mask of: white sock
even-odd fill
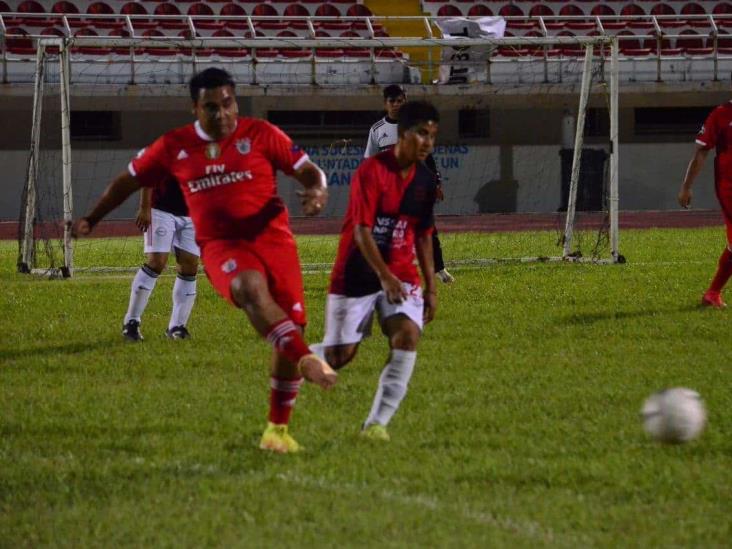
[[[139,322],[148,302],[150,296],[156,284],[159,275],[146,265],[143,265],[137,272],[132,282],[128,310],[124,318],[125,324],[134,319]]]
[[[378,424],[386,426],[396,412],[407,391],[407,387],[413,371],[417,355],[416,351],[407,351],[395,349],[391,351],[391,358],[382,371],[370,413],[364,425]]]
[[[195,301],[196,293],[196,275],[189,276],[178,274],[175,280],[173,291],[173,308],[169,323],[168,329],[178,326],[186,326],[188,321]]]

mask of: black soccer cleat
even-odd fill
[[[127,341],[134,342],[142,342],[144,339],[140,331],[140,321],[132,319],[123,325],[122,335]]]
[[[181,325],[179,326],[175,326],[166,330],[165,334],[167,338],[175,340],[180,339],[187,339],[191,337],[189,332],[185,326]]]

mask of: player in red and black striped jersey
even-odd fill
[[[194,76],[189,85],[196,122],[166,133],[155,142],[109,185],[91,212],[74,224],[74,235],[87,235],[96,223],[141,187],[154,187],[171,176],[179,183],[192,219],[206,272],[217,292],[245,312],[254,328],[272,344],[274,352],[271,382],[269,422],[260,442],[260,448],[284,453],[298,451],[300,447],[287,431],[291,411],[303,377],[325,388],[332,386],[338,377],[328,364],[310,352],[301,334],[306,320],[301,271],[294,238],[290,229],[287,210],[277,193],[275,174],[277,169],[295,178],[305,188],[300,194],[305,215],[320,213],[327,199],[325,174],[278,128],[262,120],[239,116],[234,83],[228,72],[217,68],[209,68]]]
[[[362,434],[371,438],[388,440],[387,426],[405,395],[416,361],[416,349],[424,324],[432,320],[437,306],[432,241],[437,183],[435,175],[423,162],[433,149],[440,115],[431,104],[422,101],[404,104],[399,113],[399,136],[396,146],[365,160],[356,171],[351,181],[351,192],[327,299],[325,340],[312,348],[336,368],[344,366],[354,358],[361,340],[369,334],[374,310],[378,312],[382,330],[389,340],[390,354],[381,376],[370,414],[364,423]],[[424,290],[415,264],[415,252],[424,281]]]
[[[732,100],[714,109],[707,118],[697,136],[695,153],[689,163],[678,197],[679,204],[686,209],[690,206],[692,198],[692,187],[711,149],[716,149],[714,169],[715,191],[722,210],[726,226],[726,238],[727,244],[719,259],[717,269],[709,287],[702,297],[702,305],[717,308],[725,308],[726,305],[722,298],[721,293],[732,274]]]

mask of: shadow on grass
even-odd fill
[[[690,304],[678,308],[660,309],[651,309],[635,311],[611,311],[596,313],[578,313],[558,318],[558,323],[566,325],[584,325],[611,320],[622,320],[660,316],[679,313],[719,313],[719,311],[711,309],[695,304]]]
[[[77,354],[89,351],[94,351],[102,349],[109,349],[124,345],[131,345],[123,341],[99,340],[90,342],[79,342],[15,349],[0,349],[0,361],[20,359],[26,359],[36,357],[67,355]]]

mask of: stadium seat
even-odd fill
[[[180,15],[181,13],[179,9],[175,5],[168,3],[161,3],[156,6],[154,10],[154,15]]]
[[[462,17],[462,12],[457,6],[450,4],[442,6],[438,9],[437,16],[440,17]]]
[[[256,16],[275,16],[279,15],[277,11],[272,5],[266,4],[258,3],[252,11],[251,15]]]
[[[581,8],[574,4],[567,4],[562,6],[559,12],[559,16],[584,16],[584,13]]]
[[[125,15],[147,15],[148,13],[147,9],[139,2],[128,2],[122,6],[120,10],[120,14]]]
[[[62,14],[78,14],[79,11],[76,5],[71,2],[67,1],[60,1],[53,4],[49,13]]]
[[[340,31],[350,31],[351,27],[351,22],[333,21],[322,21],[320,22],[315,22],[314,24],[317,28],[321,28],[325,30]],[[356,32],[356,36],[359,36]]]
[[[306,7],[298,3],[287,5],[287,7],[284,10],[282,15],[286,17],[306,17],[310,15],[310,13]]]
[[[476,4],[478,5],[471,6],[467,14],[468,16],[473,17],[493,16],[493,13],[490,8],[482,4]]]
[[[5,47],[8,52],[19,54],[26,54],[35,52],[32,39],[28,35],[27,31],[19,27],[11,27],[6,29],[5,34]]]
[[[715,15],[727,15],[732,14],[732,4],[725,2],[723,3],[717,3],[714,7],[712,13]]]
[[[12,10],[11,10],[7,3],[3,1],[0,1],[0,13],[7,13],[14,11]]]
[[[41,4],[35,0],[23,0],[17,7],[16,11],[20,13],[45,13],[45,10],[42,4]]]
[[[246,16],[247,14],[245,9],[241,6],[232,2],[229,2],[221,7],[219,14],[223,17],[230,16]]]
[[[641,16],[646,15],[644,9],[636,4],[628,4],[621,9],[620,16]]]
[[[684,36],[676,39],[676,47],[686,50],[693,49],[699,50],[701,49],[705,49],[704,41],[702,37],[695,31],[687,29],[679,33]]]
[[[504,17],[524,17],[524,12],[519,7],[513,4],[508,4],[500,8],[498,15]]]
[[[94,2],[87,7],[86,13],[92,15],[109,15],[116,14],[112,7],[108,4],[104,2]]]
[[[362,4],[352,4],[347,10],[346,15],[352,17],[370,17],[374,15],[369,8]]]
[[[337,7],[331,4],[326,3],[319,6],[316,10],[314,15],[317,16],[340,17],[340,12]]]
[[[536,4],[530,8],[529,13],[529,17],[552,16],[554,15],[553,10],[547,6],[543,4]]]
[[[201,2],[196,2],[189,7],[186,14],[193,16],[199,15],[202,16],[209,16],[214,15],[214,11],[208,4]]]

